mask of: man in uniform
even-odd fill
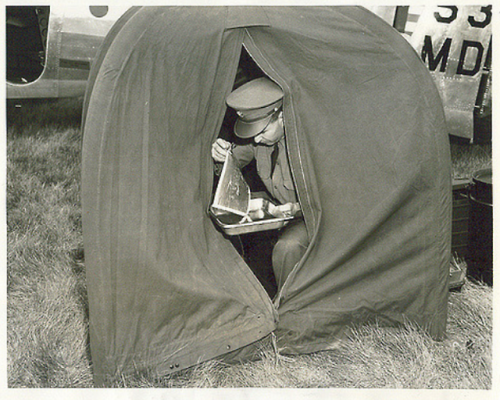
[[[226,100],[227,105],[235,110],[238,117],[234,126],[234,133],[238,138],[250,140],[248,144],[235,145],[221,138],[217,139],[212,146],[212,157],[216,162],[225,162],[226,152],[230,150],[241,169],[255,159],[259,176],[271,195],[280,203],[279,209],[286,214],[297,215],[300,209],[288,160],[282,108],[283,92],[279,86],[267,78],[263,77],[246,83],[230,93]],[[273,249],[272,260],[273,268],[278,286],[282,286],[288,275],[296,264],[303,257],[308,245],[308,237],[303,218],[298,218],[285,227]]]

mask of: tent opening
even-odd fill
[[[279,234],[279,230],[270,230],[258,232],[248,233],[240,235],[224,235],[232,244],[258,279],[270,297],[273,299],[277,292],[277,285],[272,266],[272,251],[278,239]],[[248,81],[262,77],[266,75],[258,66],[243,46],[240,57],[235,80],[233,86],[233,91]],[[242,169],[242,173],[252,192],[263,192],[267,196],[272,197],[257,173],[256,163],[254,159],[253,161]],[[235,111],[229,107],[227,107],[219,137],[237,144],[243,144],[249,142],[238,138],[233,133],[233,127],[237,117]],[[214,181],[213,192],[215,192],[222,167],[222,163],[215,163]]]

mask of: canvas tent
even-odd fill
[[[84,239],[90,313],[90,340],[96,385],[104,385],[106,376],[143,368],[166,374],[218,356],[229,356],[273,332],[282,353],[305,353],[331,348],[350,324],[378,320],[392,324],[410,320],[422,326],[437,340],[445,335],[451,231],[451,179],[449,146],[440,97],[428,72],[406,40],[379,18],[361,7],[281,7],[259,8],[231,7],[137,7],[126,13],[111,30],[93,67],[85,101],[82,194]],[[310,240],[309,249],[272,300],[231,243],[216,227],[208,215],[214,176],[210,148],[219,132],[226,109],[225,98],[232,89],[242,48],[246,49],[260,69],[284,89],[284,117],[290,163]]]

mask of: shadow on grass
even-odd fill
[[[82,114],[83,102],[83,97],[75,98],[49,99],[35,99],[9,100],[7,104],[6,117],[9,136],[17,134],[22,134],[23,136],[51,134],[54,129],[61,130],[80,127]]]

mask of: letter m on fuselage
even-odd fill
[[[430,71],[435,71],[440,64],[440,72],[445,72],[449,56],[452,39],[447,37],[444,42],[436,56],[434,54],[431,36],[426,35],[424,39],[424,44],[422,48],[421,57],[424,64],[428,58],[429,68]]]

